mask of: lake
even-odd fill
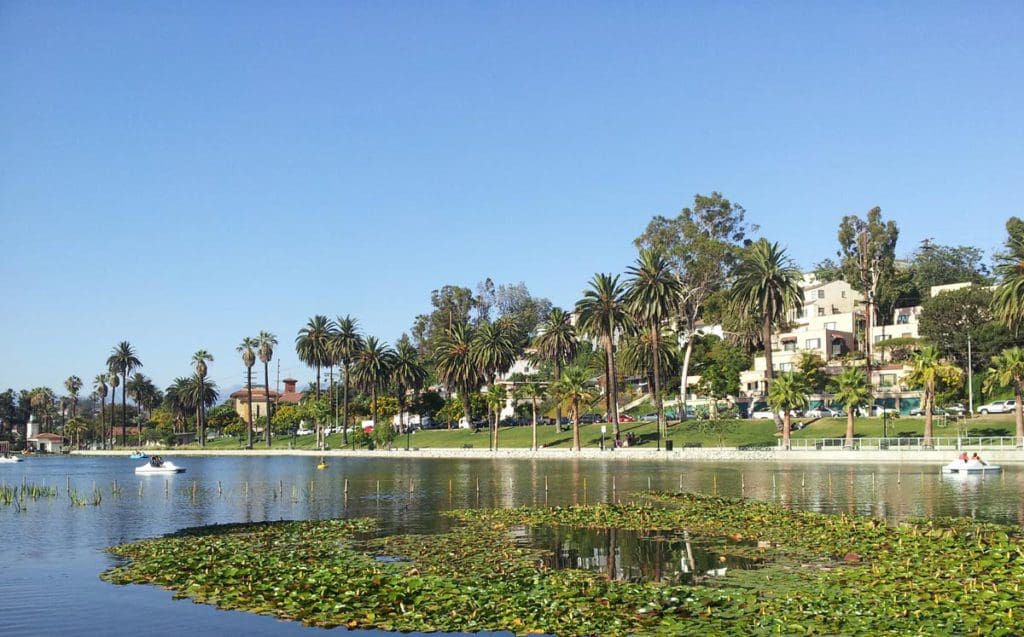
[[[812,511],[869,514],[895,521],[911,516],[965,516],[1018,526],[1024,522],[1024,469],[1008,466],[1001,475],[980,477],[941,476],[937,466],[716,463],[679,463],[653,461],[366,458],[328,457],[329,468],[317,471],[314,457],[247,457],[182,457],[173,459],[188,472],[170,476],[134,476],[133,467],[144,462],[121,457],[32,457],[21,463],[0,465],[0,481],[10,486],[25,482],[58,487],[59,497],[29,500],[24,510],[0,504],[0,533],[4,539],[0,588],[0,632],[6,636],[59,634],[150,635],[204,634],[291,635],[318,630],[270,618],[172,600],[170,592],[146,586],[114,586],[101,581],[97,575],[115,563],[105,547],[195,526],[223,523],[372,516],[378,519],[387,533],[437,533],[449,525],[438,512],[452,508],[582,504],[628,500],[645,490],[679,490],[762,499]],[[90,503],[99,492],[99,505],[76,506],[67,495],[67,486]],[[377,631],[353,631],[359,635],[383,634]]]

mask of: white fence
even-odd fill
[[[930,446],[925,445],[923,437],[853,438],[853,449],[910,451],[921,450],[1012,450],[1021,447],[1016,437],[964,436],[960,437],[932,436]],[[845,448],[845,437],[836,438],[802,439],[791,439],[789,447],[793,450],[836,450]],[[779,440],[779,447],[783,447],[783,442]]]

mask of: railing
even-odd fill
[[[930,446],[925,446],[923,436],[910,437],[864,438],[853,438],[853,450],[893,450],[898,451],[931,450],[1009,450],[1020,448],[1016,437],[1006,436],[963,436],[959,437],[941,436],[932,436]],[[839,450],[844,449],[846,441],[844,437],[811,439],[807,438],[791,439],[789,447],[793,450]],[[783,442],[779,439],[778,446],[782,447]]]

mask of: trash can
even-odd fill
[[[666,439],[665,444],[665,450],[668,451],[672,451],[673,449],[673,440],[669,439]]]
[[[817,450],[821,450],[823,447],[823,443],[819,442],[817,443],[815,443],[815,449]]]

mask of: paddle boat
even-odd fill
[[[22,458],[16,456],[10,455],[0,456],[0,463],[13,463],[22,462]]]
[[[150,457],[143,452],[139,451],[135,451],[130,454],[129,459],[146,459]]]
[[[323,470],[328,468],[328,465],[323,458],[321,458],[317,466],[318,471],[319,470]]]
[[[163,460],[158,456],[154,456],[149,462],[136,468],[134,472],[138,475],[161,475],[181,473],[185,472],[185,468],[176,466],[172,462]]]
[[[988,464],[976,458],[966,459],[962,457],[953,461],[942,467],[943,473],[967,475],[967,474],[976,475],[1002,472],[999,465]]]

